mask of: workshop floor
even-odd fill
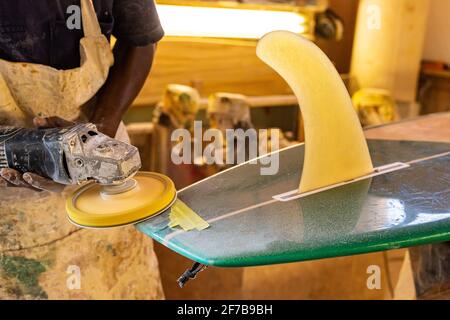
[[[198,275],[197,279],[190,282],[181,290],[175,282],[183,272],[191,266],[192,262],[160,245],[155,243],[155,249],[158,256],[165,295],[167,299],[310,299],[391,299],[396,286],[406,250],[394,250],[383,253],[376,253],[279,265],[261,267],[229,269],[217,268],[209,268]],[[379,266],[381,271],[381,289],[369,290],[366,285],[368,280],[367,268],[372,265]]]

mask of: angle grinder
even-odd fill
[[[0,168],[10,168],[23,172],[31,172],[65,185],[80,185],[68,198],[66,204],[66,211],[71,222],[81,227],[98,228],[105,228],[133,224],[147,219],[161,213],[172,206],[176,199],[176,190],[173,182],[167,177],[161,174],[146,172],[139,172],[141,165],[140,155],[137,148],[131,145],[111,138],[99,132],[94,124],[79,124],[70,127],[45,129],[31,129],[0,126]]]

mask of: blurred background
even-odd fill
[[[280,132],[280,148],[303,141],[302,116],[297,101],[287,84],[276,73],[257,58],[255,52],[257,41],[264,33],[274,30],[289,30],[303,35],[318,44],[334,63],[347,87],[364,128],[373,128],[385,124],[414,118],[426,114],[450,111],[450,35],[450,0],[283,0],[201,1],[157,0],[158,11],[167,36],[159,44],[152,72],[142,91],[127,114],[125,120],[133,143],[140,148],[145,170],[159,171],[171,176],[179,189],[224,169],[218,166],[196,165],[173,166],[170,160],[170,132],[176,128],[191,128],[194,120],[203,120],[203,127],[213,127],[223,130],[230,128],[269,128]],[[156,243],[165,294],[168,299],[264,298],[295,299],[319,298],[388,299],[393,297],[406,251],[401,250],[277,266],[237,269],[209,269],[183,289],[178,288],[176,280],[192,263]],[[365,284],[367,266],[373,264],[382,266],[384,290],[368,290]]]

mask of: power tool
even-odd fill
[[[80,185],[67,199],[66,208],[70,221],[80,227],[99,228],[113,227],[137,223],[164,211],[176,201],[176,192],[173,182],[167,177],[160,174],[147,172],[140,172],[141,162],[138,149],[131,145],[109,137],[99,132],[95,125],[87,123],[63,128],[37,129],[19,128],[0,126],[0,168],[10,168],[23,172],[31,172],[65,185]]]

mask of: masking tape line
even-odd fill
[[[279,201],[272,199],[271,200],[257,204],[237,210],[228,213],[218,217],[207,220],[205,222],[209,227],[209,223],[211,223],[225,219],[245,212],[261,207],[274,203]],[[187,230],[177,230],[167,235],[164,239],[164,243],[166,244],[173,238],[180,234],[184,233]]]
[[[170,228],[174,228],[179,225],[184,231],[190,231],[195,229],[199,231],[203,230],[209,227],[210,225],[196,213],[183,202],[178,199],[174,204],[171,209],[169,216],[170,221],[168,225]]]

